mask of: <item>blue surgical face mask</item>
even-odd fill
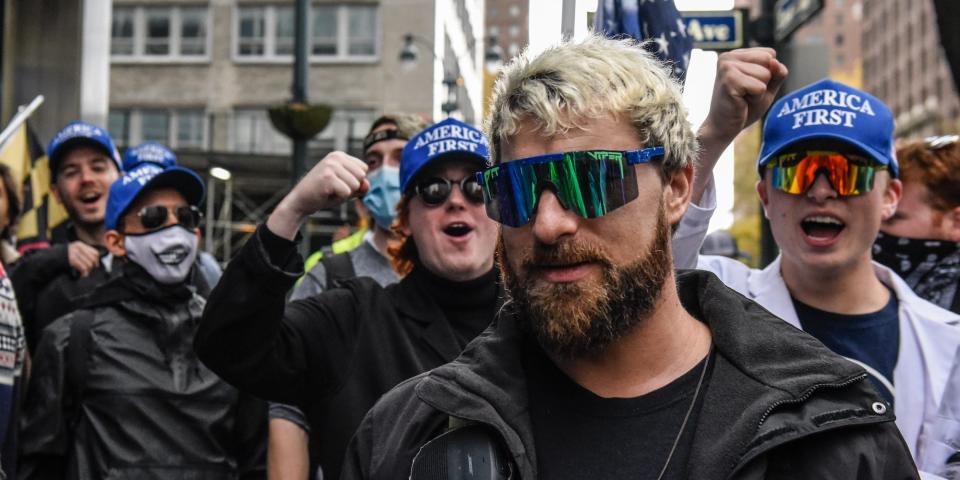
[[[388,230],[396,215],[396,206],[401,197],[399,174],[399,168],[384,165],[367,177],[370,184],[370,189],[363,199],[363,203],[370,212],[376,224],[381,228]]]

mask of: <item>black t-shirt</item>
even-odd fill
[[[597,478],[608,479],[656,479],[665,463],[689,409],[703,371],[705,360],[673,382],[657,390],[636,398],[603,398],[578,385],[557,368],[537,346],[530,346],[524,367],[528,378],[530,411],[537,457],[539,477],[547,480]],[[712,360],[707,367],[700,392],[663,479],[686,479],[686,466],[698,415],[712,366]]]
[[[879,311],[867,314],[855,315],[839,314],[818,309],[793,299],[794,304],[802,329],[819,340],[834,352],[864,366],[874,387],[890,405],[894,405],[893,372],[898,359],[899,341],[899,324],[898,301],[895,294],[891,292],[889,302]]]

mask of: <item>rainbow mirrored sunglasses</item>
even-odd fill
[[[519,227],[529,222],[535,214],[538,203],[544,189],[550,189],[563,207],[584,218],[594,218],[602,216],[638,197],[638,186],[634,165],[645,163],[664,156],[664,147],[658,146],[636,150],[624,151],[594,150],[557,153],[515,160],[491,167],[477,173],[477,181],[482,187],[488,216],[499,223],[512,227]]]
[[[855,154],[832,151],[816,151],[810,150],[780,154],[766,165],[771,172],[772,187],[794,195],[804,194],[814,184],[818,175],[824,173],[829,182],[839,196],[844,197],[862,195],[872,190],[876,173],[882,170],[887,170],[887,166],[867,157]]]

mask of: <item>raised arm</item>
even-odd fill
[[[699,204],[712,176],[712,171],[721,154],[740,132],[762,117],[774,100],[787,74],[787,69],[776,57],[776,51],[770,48],[759,47],[734,50],[720,54],[718,61],[717,70],[710,110],[707,117],[698,130],[698,139],[701,145],[701,155],[695,171],[692,202]]]
[[[285,305],[286,294],[303,272],[303,262],[293,241],[301,223],[313,211],[334,206],[364,191],[368,184],[365,178],[366,163],[340,152],[333,152],[317,164],[280,203],[265,225],[261,226],[227,268],[207,302],[195,341],[196,351],[205,364],[227,381],[241,389],[268,400],[297,404],[326,386],[335,385],[347,369],[348,353],[359,323],[354,321],[358,301],[349,290],[340,290]]]

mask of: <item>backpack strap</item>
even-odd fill
[[[337,254],[326,256],[321,259],[321,263],[324,267],[326,275],[326,289],[338,287],[342,281],[352,278],[356,276],[355,270],[349,252],[345,252]]]
[[[90,330],[94,317],[93,311],[89,309],[81,309],[76,311],[70,322],[69,340],[65,350],[66,370],[66,389],[67,407],[69,414],[68,418],[75,418],[79,413],[79,407],[89,368],[88,367],[90,356],[92,340]]]

